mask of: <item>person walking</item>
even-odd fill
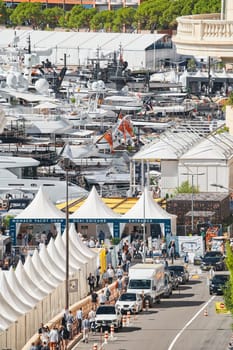
[[[104,305],[106,302],[107,301],[106,296],[104,292],[104,289],[103,289],[100,294],[99,297],[99,299],[100,305]]]
[[[74,318],[71,311],[69,311],[69,313],[67,317],[67,329],[69,333],[69,339],[72,340],[73,338],[73,330]]]
[[[77,310],[76,314],[77,326],[77,334],[80,333],[81,333],[82,322],[83,316],[82,308],[78,309],[80,310]]]
[[[98,293],[97,295],[96,291],[93,291],[91,295],[92,307],[95,311],[96,310],[98,301]]]
[[[69,332],[66,327],[62,326],[61,325],[59,332],[60,337],[61,341],[61,346],[62,350],[67,350],[68,341],[70,336]]]
[[[91,274],[93,273],[90,273],[87,279],[88,281],[89,286],[90,290],[90,294],[93,292],[95,283],[95,279],[94,275]]]
[[[96,313],[94,309],[95,308],[92,308],[89,313],[88,316],[88,317],[90,324],[90,329],[92,333],[96,331],[95,326],[95,321]]]
[[[90,324],[90,323],[87,316],[86,315],[83,321],[82,320],[82,324],[83,340],[82,341],[86,343],[88,343],[89,334]]]
[[[100,275],[101,267],[99,266],[96,270],[95,276],[96,280],[96,288],[100,287],[99,286],[100,279]]]
[[[55,325],[54,325],[52,329],[50,330],[49,335],[49,340],[50,350],[56,350],[57,345],[59,340],[58,330]]]

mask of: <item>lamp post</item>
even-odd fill
[[[70,163],[70,159],[68,158],[64,158],[64,165],[66,176],[66,271],[65,290],[65,307],[68,311],[69,307],[69,208],[68,203],[69,195],[69,191],[68,184],[69,186],[68,175]]]
[[[204,175],[204,173],[194,173],[188,172],[186,173],[182,173],[182,175],[192,176],[191,177],[192,181],[191,182],[192,191],[191,198],[191,227],[193,233],[194,230],[194,190],[193,192],[194,188],[193,189],[194,185],[194,176]]]

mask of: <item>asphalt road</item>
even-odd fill
[[[109,350],[203,350],[226,350],[232,335],[231,329],[232,319],[230,314],[216,314],[215,309],[215,301],[222,301],[222,296],[210,296],[208,291],[207,280],[208,273],[194,275],[188,284],[180,286],[180,291],[174,291],[172,296],[168,299],[164,299],[154,308],[149,310],[148,312],[144,311],[135,317],[131,315],[130,324],[114,334],[114,340],[108,340],[108,343],[103,345],[103,348]],[[75,350],[83,350],[92,349],[94,343],[98,343],[98,350],[104,342],[104,338],[103,334],[98,333],[95,335],[90,335],[88,345],[81,342],[74,347]]]

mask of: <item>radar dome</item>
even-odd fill
[[[7,79],[6,80],[8,87],[12,88],[16,88],[17,84],[17,78],[15,74],[11,73],[7,75]]]
[[[97,82],[93,82],[91,86],[92,91],[93,90],[97,90],[98,86],[98,83]]]
[[[103,80],[98,80],[97,83],[98,89],[105,89],[105,84]]]
[[[35,88],[39,93],[43,93],[47,92],[49,88],[49,84],[47,80],[43,78],[39,79],[38,79],[35,84]]]

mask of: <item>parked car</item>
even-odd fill
[[[174,270],[169,270],[171,276],[172,286],[173,289],[177,289],[179,285],[179,283],[178,276]]]
[[[187,269],[182,265],[171,265],[167,267],[169,268],[167,269],[172,270],[177,274],[179,283],[182,284],[184,284],[189,281],[189,274]]]
[[[211,280],[210,279],[209,289],[209,293],[212,294],[218,294],[222,295],[225,287],[226,287],[226,284],[229,279],[229,274],[215,274]]]
[[[121,295],[117,301],[115,307],[119,309],[121,312],[121,314],[126,314],[128,311],[133,314],[141,312],[143,307],[143,301],[141,295],[136,293],[128,293],[126,292]]]
[[[119,330],[120,327],[121,329],[122,323],[122,315],[119,309],[114,306],[116,305],[101,305],[97,308],[96,313],[95,322],[97,331],[98,330],[103,330],[110,329],[110,325],[114,325],[115,330]]]
[[[225,259],[222,253],[217,251],[210,251],[205,254],[202,260],[202,262],[200,266],[202,270],[206,270],[207,271],[211,269],[212,268],[215,270],[221,271],[225,270]]]

